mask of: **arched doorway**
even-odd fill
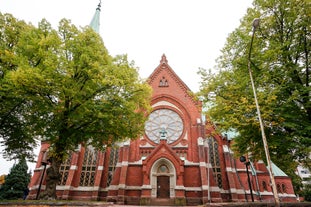
[[[172,163],[168,159],[162,158],[161,158],[154,163],[151,169],[151,176],[152,196],[154,198],[171,198],[175,197],[176,176],[176,171]]]

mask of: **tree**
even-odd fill
[[[311,201],[311,185],[309,184],[305,185],[305,186],[302,192],[302,196],[303,196],[305,201]]]
[[[26,163],[26,159],[22,157],[17,164],[14,164],[9,173],[6,177],[5,179],[5,183],[3,185],[0,189],[0,199],[4,199],[11,200],[23,198],[24,193],[27,188],[28,190],[28,185],[30,181],[31,175],[26,171],[28,171],[28,167]]]
[[[201,94],[209,103],[209,116],[225,131],[233,128],[238,132],[235,141],[234,149],[240,154],[250,153],[254,160],[262,159],[266,161],[257,114],[247,66],[252,31],[252,22],[256,17],[261,19],[260,27],[256,32],[252,47],[251,60],[251,65],[259,102],[272,161],[292,177],[296,176],[294,172],[299,162],[310,167],[310,161],[309,157],[311,140],[311,124],[310,56],[311,40],[310,15],[311,11],[310,4],[303,0],[255,0],[252,8],[248,9],[247,13],[241,21],[241,25],[229,35],[227,42],[218,61],[219,73],[210,73],[201,68],[202,82]],[[212,92],[216,96],[207,96]],[[293,183],[298,187],[300,183]]]
[[[30,29],[33,26],[27,25],[24,21],[19,21],[9,14],[4,15],[0,13],[0,86],[0,143],[4,148],[3,155],[8,159],[13,159],[17,160],[26,157],[31,160],[33,160],[34,156],[32,149],[36,147],[36,140],[32,137],[31,132],[32,131],[25,123],[21,116],[27,105],[22,97],[18,96],[14,93],[15,87],[4,89],[6,82],[6,77],[10,71],[15,71],[18,67],[16,54],[18,49],[18,43],[22,33]]]
[[[78,29],[67,20],[63,19],[59,23],[58,31],[54,30],[46,20],[42,20],[37,27],[28,27],[22,31],[18,40],[14,56],[17,66],[15,70],[8,71],[5,77],[5,85],[2,89],[2,93],[9,94],[13,97],[19,97],[23,102],[22,106],[23,110],[19,110],[17,117],[23,121],[33,137],[41,138],[50,143],[49,158],[51,165],[49,170],[51,177],[46,179],[54,180],[54,185],[58,180],[53,179],[58,176],[59,167],[62,162],[71,151],[77,148],[78,144],[91,145],[101,150],[117,141],[136,138],[143,132],[146,115],[150,109],[149,101],[151,94],[151,89],[147,83],[139,79],[138,72],[133,63],[128,61],[125,55],[111,57],[105,47],[99,35],[88,27]],[[47,192],[49,197],[56,198],[54,186],[52,191]],[[8,139],[3,139],[6,145]]]

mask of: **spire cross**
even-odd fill
[[[97,10],[99,10],[100,12],[101,8],[100,10],[101,6],[101,0],[100,0],[98,5]]]

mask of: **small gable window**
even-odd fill
[[[168,87],[169,85],[168,84],[168,80],[163,76],[159,83],[159,87]]]

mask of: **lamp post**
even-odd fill
[[[43,180],[47,164],[46,162],[45,162],[40,163],[44,166],[43,171],[41,175],[41,177],[38,190],[36,196],[36,200],[38,200],[40,193]]]
[[[250,191],[250,195],[251,195],[252,202],[254,202],[254,199],[253,194],[252,187],[250,179],[248,167],[250,164],[250,163],[248,160],[246,163],[246,160],[245,156],[241,156],[240,159],[240,161],[244,163],[246,167],[246,171],[248,179],[248,183]]]
[[[269,166],[268,170],[269,172],[271,182],[273,193],[274,198],[276,206],[277,207],[281,206],[280,205],[280,201],[278,196],[277,193],[276,185],[272,169],[272,163],[270,157],[270,155],[266,138],[264,130],[264,126],[262,120],[256,92],[253,79],[251,67],[251,53],[253,41],[256,29],[259,27],[260,19],[256,18],[253,22],[253,30],[250,47],[248,57],[248,68],[254,96],[257,112],[260,125],[261,133],[264,147],[267,163]]]

